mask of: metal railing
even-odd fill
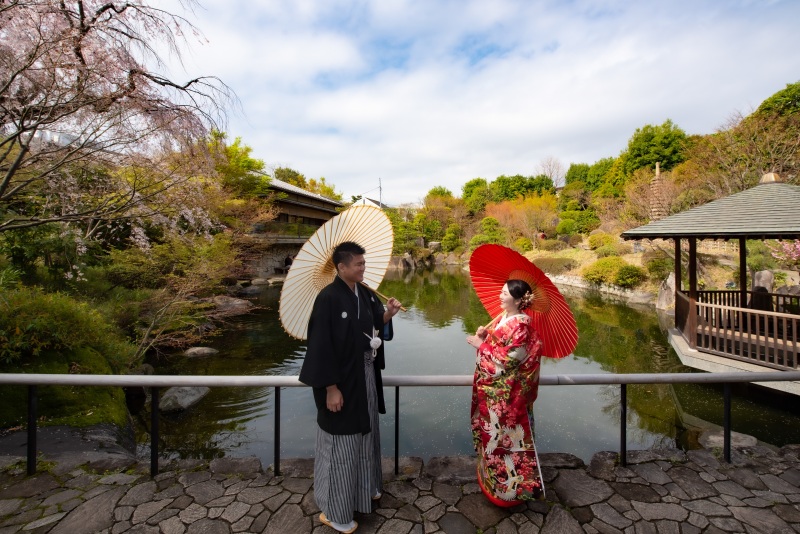
[[[37,449],[36,437],[37,423],[37,385],[69,386],[151,387],[151,434],[150,465],[151,477],[158,473],[159,410],[158,405],[160,388],[177,386],[236,387],[274,387],[274,473],[280,475],[280,390],[286,387],[308,387],[299,381],[297,376],[168,376],[30,374],[0,374],[0,385],[28,385],[27,471],[30,476],[36,472]],[[731,423],[731,383],[755,383],[800,381],[800,371],[779,372],[685,373],[544,375],[539,379],[541,386],[620,385],[620,463],[627,466],[627,384],[723,384],[723,452],[725,461],[730,463]],[[400,387],[429,387],[472,386],[472,375],[409,375],[405,376],[385,376],[382,385],[395,388],[395,423],[394,458],[396,475],[399,467],[400,403]]]

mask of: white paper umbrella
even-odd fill
[[[393,229],[387,215],[377,207],[359,205],[351,207],[328,221],[316,231],[302,247],[292,263],[282,288],[279,307],[281,323],[286,332],[298,339],[306,340],[308,322],[315,298],[323,288],[334,280],[336,271],[331,258],[334,248],[343,242],[350,241],[355,242],[365,249],[366,268],[363,283],[376,290],[382,281],[391,258],[393,243]]]

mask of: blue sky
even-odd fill
[[[664,1],[591,0],[555,1],[335,0],[206,0],[186,17],[202,31],[203,43],[189,42],[182,69],[173,68],[173,76],[216,75],[234,90],[242,107],[231,111],[226,131],[241,138],[269,167],[288,166],[311,178],[324,177],[348,198],[361,193],[377,199],[380,178],[384,203],[419,202],[434,185],[445,186],[458,196],[465,182],[478,176],[491,180],[502,174],[537,175],[545,158],[557,158],[566,169],[570,163],[590,163],[619,154],[636,128],[670,119],[690,134],[711,134],[738,110],[746,114],[787,84],[800,81],[799,1],[678,0]]]

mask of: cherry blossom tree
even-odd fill
[[[779,241],[772,243],[768,242],[767,245],[771,252],[771,255],[782,263],[788,265],[800,268],[800,240],[795,240],[793,241]]]
[[[224,107],[235,97],[217,77],[202,77],[177,82],[161,72],[167,69],[160,54],[168,53],[178,57],[186,35],[200,36],[187,19],[141,1],[114,2],[105,0],[0,0],[0,232],[37,226],[53,222],[82,223],[91,229],[108,221],[154,214],[171,203],[159,201],[171,188],[197,174],[198,157],[186,157],[176,166],[175,152],[191,156],[206,144],[198,142],[224,121]]]

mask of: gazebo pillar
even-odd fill
[[[677,296],[681,289],[682,285],[682,261],[681,242],[681,238],[677,237],[674,240],[674,246],[675,262],[674,267],[675,289],[675,297],[677,300]]]
[[[739,237],[739,282],[740,298],[739,307],[743,308],[747,307],[747,293],[748,289],[747,284],[747,275],[748,271],[746,261],[747,252],[746,247],[746,237]]]
[[[696,330],[697,326],[697,272],[696,237],[688,237],[689,249],[689,263],[688,267],[689,285],[688,336],[688,341],[691,348],[696,348],[697,342]]]
[[[675,326],[680,328],[685,330],[688,310],[684,303],[684,296],[682,292],[682,262],[681,239],[677,236],[674,240],[674,278],[675,282],[674,287],[675,311]]]

